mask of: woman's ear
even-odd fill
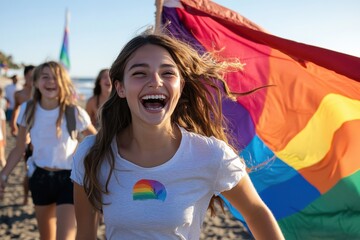
[[[125,92],[125,90],[123,84],[119,81],[115,81],[115,88],[119,97],[121,98],[125,98],[126,97]]]

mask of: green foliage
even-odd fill
[[[10,69],[18,69],[22,67],[22,64],[18,64],[13,62],[13,58],[12,55],[8,55],[8,56],[2,52],[0,50],[0,65],[2,66],[6,66]]]

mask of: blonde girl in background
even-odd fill
[[[69,177],[72,164],[72,155],[78,145],[78,140],[71,137],[67,129],[67,121],[65,117],[65,112],[68,107],[73,106],[75,112],[76,130],[85,135],[97,133],[86,111],[77,105],[74,97],[75,89],[67,72],[59,63],[51,61],[42,64],[35,68],[33,75],[34,92],[31,100],[22,104],[20,110],[17,122],[19,127],[16,145],[9,154],[6,165],[0,174],[0,197],[3,196],[7,178],[11,172],[22,158],[26,145],[26,136],[29,131],[33,147],[33,153],[28,162],[29,169],[33,166],[34,170],[29,179],[29,185],[35,209],[35,213],[40,234],[40,238],[48,240],[75,239],[76,231],[76,224],[73,200],[73,185]]]

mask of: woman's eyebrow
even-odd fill
[[[130,70],[137,67],[149,67],[149,64],[145,63],[135,63],[137,64],[133,64],[129,69]],[[161,64],[160,67],[163,68],[169,67],[174,68],[177,66],[173,64],[169,64],[163,63],[165,64]]]
[[[161,68],[167,67],[176,68],[176,65],[172,64],[161,64],[160,67],[163,67]]]
[[[134,64],[128,69],[130,70],[137,67],[149,67],[149,65],[145,63],[137,63],[139,64]]]

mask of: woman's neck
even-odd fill
[[[142,128],[139,126],[135,127],[131,125],[118,136],[117,141],[119,153],[123,158],[140,166],[145,167],[152,167],[160,165],[169,160],[176,152],[180,145],[181,139],[181,133],[179,128],[175,125],[171,127],[152,127]]]
[[[50,110],[54,109],[59,106],[59,100],[57,99],[46,99],[42,98],[39,103],[42,108],[46,110]]]

